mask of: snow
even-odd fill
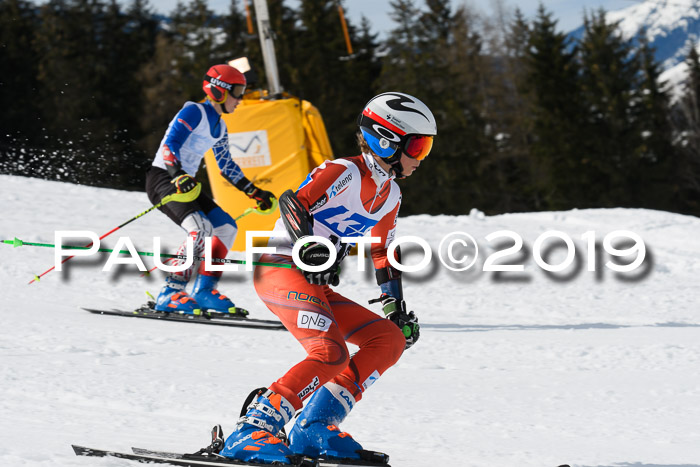
[[[669,70],[685,60],[688,50],[688,40],[698,44],[698,22],[700,18],[700,5],[694,0],[647,0],[616,11],[611,11],[606,14],[606,20],[610,23],[618,23],[622,36],[628,39],[632,38],[645,29],[645,34],[650,43],[661,52],[657,57],[663,57],[662,68]]]
[[[612,11],[607,13],[607,20],[611,22],[620,21],[620,27],[625,37],[632,37],[638,33],[641,25],[647,28],[647,37],[665,36],[669,30],[679,27],[687,29],[689,19],[696,19],[700,17],[700,13],[696,0],[647,0],[620,10]]]
[[[697,310],[700,269],[700,220],[694,217],[640,209],[579,210],[486,216],[476,208],[467,216],[414,216],[400,219],[398,236],[416,235],[426,239],[436,253],[440,241],[450,232],[463,231],[476,238],[481,251],[474,269],[453,273],[433,258],[428,272],[407,274],[405,291],[409,307],[417,312],[422,325],[421,339],[369,391],[342,427],[368,448],[390,453],[393,467],[450,465],[488,467],[537,466],[700,467],[700,321]],[[144,291],[158,292],[162,275],[142,278],[132,265],[102,273],[106,256],[73,259],[35,284],[26,283],[54,263],[52,248],[0,246],[0,277],[3,287],[0,328],[0,466],[124,467],[135,464],[122,460],[78,458],[72,454],[71,443],[122,451],[134,446],[190,452],[208,444],[210,426],[220,422],[227,434],[233,428],[245,396],[254,388],[268,385],[305,355],[300,345],[286,332],[216,327],[91,315],[78,307],[133,307],[145,300]],[[150,207],[145,194],[0,175],[0,239],[53,243],[55,230],[90,230],[100,235]],[[166,251],[171,251],[183,240],[179,229],[158,212],[151,212],[109,237],[100,246],[112,247],[120,236],[129,236],[141,251],[151,251],[153,236],[162,236]],[[574,240],[579,269],[568,268],[550,278],[533,260],[535,239],[550,229],[564,232]],[[638,271],[617,274],[603,265],[611,258],[601,250],[604,237],[615,230],[633,231],[643,239],[649,257]],[[503,259],[510,264],[525,264],[523,273],[482,272],[485,257],[510,245],[486,242],[487,235],[504,230],[516,232],[527,249]],[[275,319],[253,292],[250,272],[227,272],[220,288],[257,318]],[[338,290],[362,304],[379,293],[371,272],[356,272],[356,258],[349,258]],[[590,272],[583,234],[594,230],[599,254],[595,272]],[[559,248],[547,259],[551,265],[563,261],[565,252]],[[422,255],[413,252],[405,261],[415,265]]]
[[[689,79],[689,68],[686,61],[683,61],[665,70],[659,77],[659,82],[664,83],[667,88],[671,91],[671,102],[676,102],[684,96],[686,91],[686,85]],[[696,50],[700,50],[700,41],[695,46]]]
[[[664,71],[659,77],[659,82],[664,84],[664,89],[668,89],[670,92],[670,100],[673,104],[685,96],[686,90],[685,86],[689,78],[688,72],[689,68],[686,62],[682,62]]]

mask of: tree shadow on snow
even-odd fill
[[[434,324],[426,323],[421,323],[421,329],[429,329],[441,332],[480,332],[510,330],[515,331],[546,330],[572,330],[605,329],[640,328],[645,327],[700,327],[699,323],[684,323],[668,322],[643,325],[632,325],[601,323],[590,323],[555,325],[466,325],[447,323],[438,323]],[[640,467],[657,467],[652,465],[648,466],[643,464],[620,464],[621,467],[639,466]],[[700,466],[689,466],[691,467],[700,467]],[[687,467],[685,466],[676,466],[679,467]]]

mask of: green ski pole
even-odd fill
[[[198,197],[201,191],[201,184],[198,183],[194,190],[184,193],[176,193],[165,196],[162,200],[145,211],[135,216],[106,233],[98,238],[101,240],[130,223],[136,220],[150,212],[172,201],[181,202],[188,202],[192,201]],[[28,283],[38,282],[40,278],[52,271],[56,267],[55,265],[42,273],[34,276],[34,278]],[[68,256],[60,263],[63,264],[75,256]],[[88,248],[92,246],[92,242],[91,242],[83,248]],[[2,242],[6,243],[9,241],[4,241]]]
[[[55,244],[48,243],[28,242],[23,241],[15,237],[13,240],[0,240],[0,243],[11,245],[14,247],[27,246],[55,248]],[[211,263],[228,264],[248,264],[246,261],[230,259],[213,258]],[[252,265],[286,268],[291,269],[296,266],[288,264],[268,263],[253,261]],[[187,255],[170,254],[161,252],[158,256],[166,258],[183,259],[187,259]],[[70,246],[66,245],[61,247],[65,249],[82,250],[87,250],[91,246]],[[137,251],[136,253],[141,256],[148,256],[152,257],[157,256],[152,252],[145,252]],[[115,249],[100,248],[96,251],[100,252],[113,253]],[[193,256],[193,260],[204,261],[205,257]],[[127,250],[118,250],[118,253],[125,254],[132,254]]]

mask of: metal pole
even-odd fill
[[[266,74],[270,95],[274,96],[279,94],[283,91],[280,84],[273,39],[274,34],[271,28],[268,9],[266,0],[254,0],[256,14],[257,20],[258,32],[260,39]]]

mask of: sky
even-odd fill
[[[636,3],[644,3],[640,0],[502,0],[507,9],[518,7],[529,18],[533,18],[540,3],[544,3],[547,9],[553,13],[555,18],[559,20],[559,28],[567,32],[581,26],[584,9],[593,10],[603,7],[608,11],[616,10],[628,7]],[[353,24],[359,25],[362,14],[369,18],[375,32],[379,32],[382,37],[394,27],[389,15],[391,9],[389,0],[349,0],[345,1],[346,9],[346,14]],[[453,5],[457,5],[463,2],[488,15],[493,13],[494,0],[453,0]],[[174,3],[170,0],[150,0],[155,10],[161,13],[170,13]],[[216,12],[226,13],[231,0],[208,0],[209,7]],[[299,0],[287,0],[290,6],[297,4]],[[423,1],[419,0],[415,3],[420,6]],[[250,0],[251,5],[254,0]]]

